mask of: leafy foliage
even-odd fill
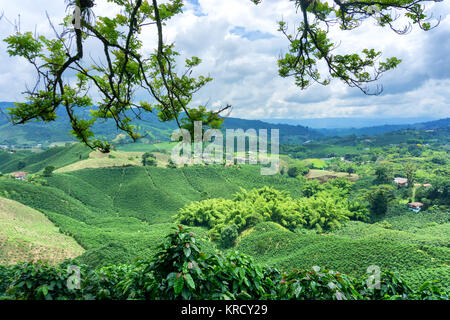
[[[224,300],[265,299],[338,300],[371,299],[448,299],[448,293],[429,282],[424,283],[418,291],[413,291],[400,279],[392,273],[382,274],[381,290],[367,289],[365,278],[360,279],[319,267],[304,271],[296,270],[286,273],[270,267],[260,267],[249,257],[234,251],[226,255],[218,254],[209,255],[202,252],[195,240],[195,234],[179,225],[177,231],[170,234],[158,253],[152,261],[141,260],[132,265],[113,265],[90,271],[84,266],[78,266],[80,273],[80,279],[73,279],[73,269],[67,268],[72,262],[68,261],[61,265],[53,267],[45,264],[24,264],[8,267],[0,266],[0,299],[54,300],[81,299],[135,299],[170,300],[174,299],[197,300],[203,299]],[[69,288],[68,283],[80,285]]]
[[[27,102],[17,103],[9,112],[14,124],[21,124],[36,120],[47,122],[55,121],[58,109],[63,108],[69,117],[73,135],[91,148],[106,152],[110,151],[112,145],[94,134],[92,128],[99,119],[113,119],[117,128],[125,132],[135,141],[141,137],[133,123],[133,119],[140,118],[139,113],[156,112],[160,121],[176,120],[179,127],[184,123],[193,122],[200,116],[207,119],[205,125],[217,128],[223,123],[217,112],[207,111],[204,106],[193,107],[189,106],[194,94],[213,79],[204,76],[192,77],[192,70],[200,64],[201,60],[197,57],[185,59],[185,71],[181,74],[176,73],[176,57],[180,54],[174,50],[174,44],[164,44],[163,39],[163,25],[182,11],[183,1],[172,0],[167,3],[160,4],[156,1],[139,0],[132,4],[126,3],[120,0],[112,0],[122,10],[114,17],[97,16],[95,22],[91,18],[93,9],[89,6],[83,7],[81,17],[68,17],[62,25],[63,31],[52,40],[42,36],[34,36],[31,32],[17,33],[5,39],[10,56],[21,57],[34,67],[38,78],[35,86],[25,92]],[[85,43],[89,39],[96,41],[103,49],[105,65],[101,65],[94,62],[90,65],[83,60]],[[143,43],[140,37],[145,27],[156,25],[158,36],[156,51],[144,57]],[[143,101],[136,104],[134,92],[139,88],[143,88],[153,103]],[[69,70],[74,71],[77,78],[76,84],[64,81],[63,75]],[[96,88],[101,96],[99,100],[94,102],[89,91],[91,86]],[[75,109],[90,110],[82,118],[76,113]],[[69,1],[69,7],[73,9],[79,8],[78,1]],[[130,109],[136,116],[130,116]]]
[[[390,185],[382,185],[378,186],[374,186],[368,191],[365,198],[369,201],[372,213],[377,216],[381,216],[387,213],[389,202],[395,199],[394,188]]]
[[[275,222],[291,230],[302,227],[315,229],[319,232],[340,227],[341,223],[354,217],[359,218],[365,215],[366,209],[351,205],[352,203],[344,198],[348,191],[329,184],[329,189],[308,198],[293,199],[285,192],[281,192],[269,187],[249,191],[243,190],[234,196],[234,200],[218,199],[210,199],[192,203],[181,209],[175,218],[179,222],[186,225],[201,226],[209,228],[212,239],[218,239],[225,228],[230,225],[235,225],[240,232],[253,225],[248,221],[254,220]],[[359,214],[355,212],[361,210]]]

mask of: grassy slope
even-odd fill
[[[56,263],[60,262],[67,258],[74,258],[82,254],[85,250],[73,239],[60,233],[58,228],[53,225],[44,214],[31,208],[14,201],[0,197],[0,264],[9,264],[16,263],[20,261],[34,261],[41,260]]]
[[[110,262],[130,262],[138,256],[152,256],[156,247],[173,226],[172,217],[179,208],[192,201],[202,200],[206,197],[222,197],[229,198],[242,187],[249,188],[261,187],[268,184],[282,190],[291,190],[294,196],[298,196],[300,188],[298,179],[275,176],[261,176],[258,167],[245,166],[228,168],[218,167],[192,167],[173,169],[150,167],[141,167],[98,169],[88,169],[55,175],[47,180],[48,186],[44,186],[4,179],[0,181],[0,195],[20,202],[43,212],[64,232],[76,239],[88,251],[84,258],[89,262],[102,260]],[[195,228],[202,235],[206,235],[206,230]],[[120,250],[112,250],[113,246]]]
[[[148,144],[142,143],[136,142],[138,143],[131,143],[122,145],[118,147],[118,150],[122,151],[133,152],[147,152],[164,151],[169,153],[172,149],[173,147],[177,145],[177,143],[175,142],[163,142],[155,144]]]
[[[229,198],[242,187],[248,189],[269,185],[281,190],[287,190],[295,197],[300,196],[301,181],[283,176],[261,176],[257,166],[248,166],[224,168],[220,166],[195,166],[176,169],[141,167],[98,169],[89,169],[57,174],[48,179],[48,186],[39,186],[17,181],[0,180],[0,195],[14,199],[43,212],[66,233],[71,235],[88,250],[82,258],[84,262],[95,264],[102,262],[129,262],[140,256],[150,257],[154,254],[156,247],[173,226],[172,217],[180,207],[190,202],[208,198],[224,197]],[[376,264],[383,268],[396,270],[416,284],[427,278],[435,278],[449,283],[449,238],[448,216],[441,217],[410,215],[405,209],[405,215],[387,218],[392,230],[359,222],[351,222],[336,234],[297,234],[272,226],[267,230],[257,229],[246,231],[240,240],[237,249],[255,256],[258,262],[288,268],[322,265],[349,273],[364,273],[368,266]],[[206,236],[206,230],[195,228],[201,236]],[[209,251],[214,249],[212,245],[208,244]]]
[[[86,169],[111,168],[115,167],[134,166],[142,166],[142,158],[143,152],[135,152],[113,151],[109,154],[105,154],[97,151],[90,154],[88,159],[79,161],[60,168],[55,171],[57,173],[64,173]],[[154,152],[153,155],[155,155],[159,167],[164,167],[167,165],[169,157],[168,155]]]
[[[424,223],[418,229],[417,220],[430,221],[429,216],[418,217],[406,211],[401,217],[393,217],[392,220],[402,219],[403,230],[397,225],[397,230],[389,217],[386,221],[392,225],[392,229],[386,229],[378,224],[369,224],[361,222],[349,222],[341,229],[334,233],[318,234],[307,232],[303,234],[290,232],[273,223],[263,223],[243,233],[238,240],[236,249],[254,256],[258,262],[288,269],[297,268],[307,268],[317,265],[327,266],[345,273],[360,275],[365,273],[369,265],[377,265],[383,269],[397,271],[414,286],[422,283],[426,280],[438,280],[441,285],[447,286],[450,282],[450,223],[442,221],[442,217],[438,218],[434,217],[434,224]],[[409,224],[416,226],[413,228],[403,228]]]
[[[92,150],[80,144],[75,144],[68,147],[54,147],[43,152],[26,154],[26,156],[20,155],[11,158],[7,161],[0,162],[0,170],[4,173],[18,171],[18,160],[25,162],[26,166],[20,171],[26,171],[30,173],[34,173],[42,170],[47,166],[53,166],[57,169],[87,158]],[[2,157],[6,160],[6,156]]]

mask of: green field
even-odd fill
[[[290,190],[294,197],[300,195],[300,185],[297,179],[278,176],[261,176],[259,172],[260,168],[255,166],[247,166],[226,168],[218,166],[214,167],[193,166],[184,168],[174,169],[151,167],[112,168],[106,169],[89,169],[57,174],[47,179],[46,186],[7,179],[0,180],[0,195],[20,202],[44,213],[65,233],[72,236],[87,251],[85,255],[91,263],[120,262],[130,262],[139,256],[151,257],[157,245],[173,226],[172,217],[178,209],[191,202],[207,198],[223,197],[229,198],[242,187],[249,188],[261,187],[268,184],[282,190]],[[206,235],[208,230],[198,229],[200,233]],[[114,252],[104,258],[105,252]]]
[[[178,143],[170,142],[164,142],[152,144],[148,144],[142,143],[136,142],[138,143],[131,143],[122,145],[118,147],[118,150],[122,151],[133,152],[159,152],[164,151],[162,152],[170,153],[171,149]]]
[[[257,264],[277,267],[283,270],[308,269],[316,265],[337,270],[356,277],[365,276],[368,265],[376,265],[385,271],[395,271],[415,289],[425,281],[436,280],[440,287],[448,287],[450,282],[450,231],[448,203],[448,170],[445,165],[448,155],[437,147],[410,145],[384,147],[356,154],[359,147],[346,146],[338,150],[347,152],[345,161],[337,157],[325,160],[303,155],[295,158],[282,154],[280,175],[262,176],[258,165],[236,165],[232,167],[197,165],[174,169],[166,168],[173,143],[149,144],[139,143],[124,145],[108,154],[98,153],[80,145],[52,148],[43,152],[22,151],[14,153],[0,152],[0,171],[6,173],[18,170],[18,162],[25,164],[21,170],[31,173],[31,178],[26,181],[18,181],[5,174],[0,177],[0,197],[14,201],[14,207],[41,219],[35,227],[29,224],[22,213],[21,229],[13,228],[10,222],[12,214],[4,218],[0,230],[3,249],[0,264],[39,259],[58,262],[68,257],[76,257],[77,261],[97,267],[107,264],[132,263],[139,258],[151,259],[157,253],[158,247],[175,226],[175,216],[181,208],[198,201],[221,198],[229,200],[242,193],[241,188],[248,190],[270,187],[290,194],[293,200],[277,205],[262,201],[235,206],[240,210],[230,212],[230,220],[214,217],[210,225],[199,223],[193,228],[206,252],[212,253],[218,250],[229,252],[237,250],[253,257]],[[415,182],[438,185],[428,191],[421,188],[399,188],[391,183],[394,199],[387,206],[388,212],[382,216],[371,215],[361,221],[351,216],[350,221],[333,219],[335,207],[349,206],[354,202],[368,213],[371,209],[365,196],[378,187],[375,170],[380,167],[389,167],[391,176],[405,176],[405,166],[408,162],[416,164]],[[240,225],[231,247],[224,246],[221,239],[229,226],[225,223]],[[298,200],[298,206],[308,206],[309,219],[319,219],[315,222],[301,222],[300,207],[289,215],[290,205]],[[144,151],[156,155],[158,167],[143,167],[140,160]],[[425,209],[416,215],[405,207],[413,200],[426,202]],[[286,171],[294,166],[311,168],[305,176],[289,177]],[[257,219],[255,212],[265,212],[266,218],[251,225],[240,218]],[[331,187],[335,178],[339,189],[330,189],[330,195],[343,193],[335,198],[319,192]],[[50,177],[42,176],[43,169],[50,165],[57,169]],[[313,225],[321,224],[328,226],[329,221],[333,227],[311,229]],[[317,195],[317,201],[299,201]],[[319,147],[308,145],[314,151],[319,155]],[[349,166],[355,169],[353,175],[346,172]],[[324,143],[321,154],[329,147]],[[216,230],[211,233],[211,226],[217,226]],[[43,239],[59,239],[50,242]]]
[[[59,228],[52,224],[44,214],[31,208],[14,201],[0,197],[0,264],[12,264],[24,261],[46,261],[52,263],[59,263],[68,258],[74,258],[82,254],[85,250],[75,241],[70,237],[60,233]]]
[[[315,266],[325,266],[351,275],[360,276],[366,273],[368,266],[376,265],[385,270],[396,271],[413,286],[418,286],[428,279],[436,279],[446,287],[450,282],[450,267],[448,263],[450,259],[450,223],[447,222],[434,227],[425,226],[417,232],[392,229],[388,230],[380,226],[359,222],[347,222],[342,229],[335,233],[320,234],[308,233],[304,234],[291,232],[274,223],[265,223],[257,226],[252,230],[247,230],[238,240],[237,250],[252,255],[257,262],[271,265],[288,270],[295,268],[306,269]],[[406,221],[418,219],[405,210]]]
[[[92,150],[81,144],[74,144],[65,148],[64,146],[51,148],[43,152],[22,152],[15,154],[10,154],[5,151],[0,151],[0,171],[4,173],[19,171],[25,171],[31,173],[39,172],[47,166],[53,166],[56,168],[60,168],[88,158]],[[19,169],[18,165],[19,161],[24,162],[24,167]]]

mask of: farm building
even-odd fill
[[[28,173],[27,172],[19,171],[20,172],[15,172],[11,173],[11,177],[12,176],[17,180],[25,180],[27,176]]]
[[[410,203],[408,204],[408,208],[416,213],[419,213],[417,212],[421,211],[422,207],[423,207],[423,203],[417,202],[413,202],[415,203]]]
[[[408,184],[408,179],[399,177],[396,177],[394,180],[395,183],[399,186],[407,186]]]

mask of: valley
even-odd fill
[[[53,239],[44,246],[42,240],[31,238],[37,231],[32,230],[20,235],[6,231],[10,215],[0,217],[2,241],[9,254],[0,258],[0,264],[41,259],[55,265],[68,257],[95,268],[113,264],[131,264],[137,259],[152,259],[165,239],[178,223],[177,214],[195,203],[235,200],[241,192],[268,188],[287,193],[295,202],[310,199],[328,199],[327,190],[331,190],[330,204],[338,215],[342,200],[351,201],[357,209],[348,208],[350,216],[336,224],[305,225],[294,228],[275,218],[275,212],[286,210],[278,200],[263,200],[261,204],[268,212],[252,222],[246,216],[230,246],[222,244],[221,233],[211,233],[211,227],[206,223],[188,222],[206,252],[212,254],[217,251],[230,252],[237,250],[254,258],[257,264],[276,266],[282,270],[307,269],[319,265],[357,277],[364,276],[369,265],[376,265],[386,270],[395,271],[414,288],[431,279],[444,289],[450,282],[450,227],[448,205],[448,166],[442,167],[439,161],[448,161],[448,154],[440,150],[447,145],[438,142],[436,146],[427,143],[427,133],[415,131],[414,135],[423,145],[411,144],[408,131],[389,133],[403,138],[398,146],[373,144],[368,149],[358,137],[350,145],[347,137],[315,142],[310,150],[308,145],[285,145],[288,154],[281,155],[280,173],[272,176],[260,176],[260,166],[247,164],[228,167],[221,165],[199,165],[169,168],[168,144],[126,144],[108,154],[94,152],[79,144],[70,144],[40,152],[18,151],[12,154],[6,151],[0,152],[0,200],[18,212],[36,212],[43,220],[38,225],[47,225],[53,233],[38,232],[40,237]],[[417,182],[439,184],[444,197],[424,192],[423,188],[414,187],[413,198],[408,199],[408,188],[393,189],[395,200],[390,200],[387,210],[383,215],[375,215],[365,192],[377,191],[378,168],[388,166],[394,176],[404,175],[404,164],[413,161],[417,164],[415,178]],[[16,170],[19,161],[25,163],[21,170],[29,173],[24,181],[11,178],[8,173]],[[405,205],[413,200],[425,202],[428,208],[416,214]],[[335,154],[311,159],[311,155],[323,156],[328,152],[327,141],[336,143]],[[155,164],[144,166],[142,159],[145,152],[154,155]],[[51,164],[55,170],[48,176],[43,175],[44,169]],[[46,248],[55,243],[50,256],[47,249],[34,249],[41,244]],[[374,136],[371,141],[383,140],[383,136]],[[223,228],[234,223],[226,220]],[[258,206],[250,212],[259,212]],[[63,242],[57,237],[65,237]],[[318,202],[314,207],[323,205]]]

